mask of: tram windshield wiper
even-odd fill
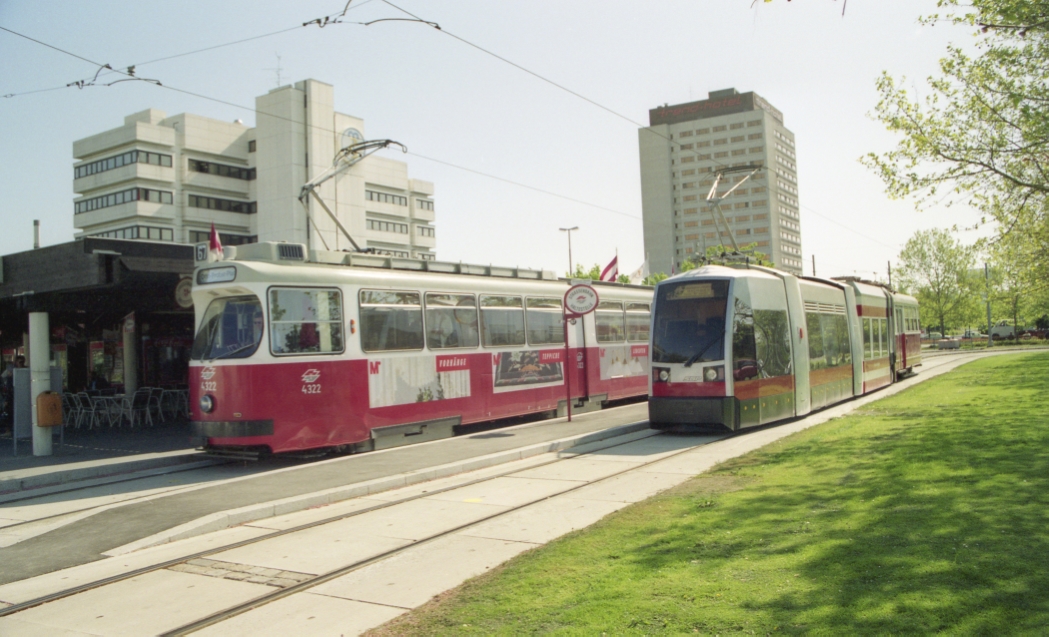
[[[726,332],[723,330],[720,335],[714,338],[701,349],[687,360],[684,364],[684,367],[690,367],[699,360],[701,356],[707,352],[712,346],[720,341],[724,338]]]
[[[253,342],[230,351],[219,355],[212,358],[211,360],[218,360],[230,357],[238,353],[243,351],[257,346],[259,344],[257,342]]]

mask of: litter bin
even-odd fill
[[[50,391],[44,391],[39,394],[37,398],[37,426],[42,427],[50,427],[61,426],[63,423],[61,396],[58,392]]]

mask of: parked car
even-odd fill
[[[1015,327],[1008,322],[1009,321],[1002,320],[992,327],[990,334],[992,339],[1014,338],[1016,335]]]

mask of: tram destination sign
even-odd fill
[[[569,317],[578,316],[582,316],[591,312],[595,309],[599,301],[598,295],[595,289],[589,285],[583,284],[578,284],[571,287],[566,293],[564,299],[564,306]]]

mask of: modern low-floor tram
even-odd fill
[[[330,448],[362,451],[446,437],[458,426],[539,412],[565,411],[568,383],[576,409],[599,408],[605,401],[646,396],[652,287],[593,282],[601,300],[595,312],[569,322],[567,351],[561,301],[571,282],[542,271],[411,260],[368,254],[308,250],[300,244],[262,243],[236,247],[221,262],[198,262],[193,291],[197,330],[189,368],[192,429],[208,449],[236,453],[283,452]]]
[[[807,414],[812,411],[884,387],[921,364],[917,300],[879,285],[855,280],[828,280],[795,276],[785,272],[757,266],[715,266],[711,264],[666,280],[657,285],[653,313],[649,412],[652,425],[658,428],[709,428],[734,430]]]

